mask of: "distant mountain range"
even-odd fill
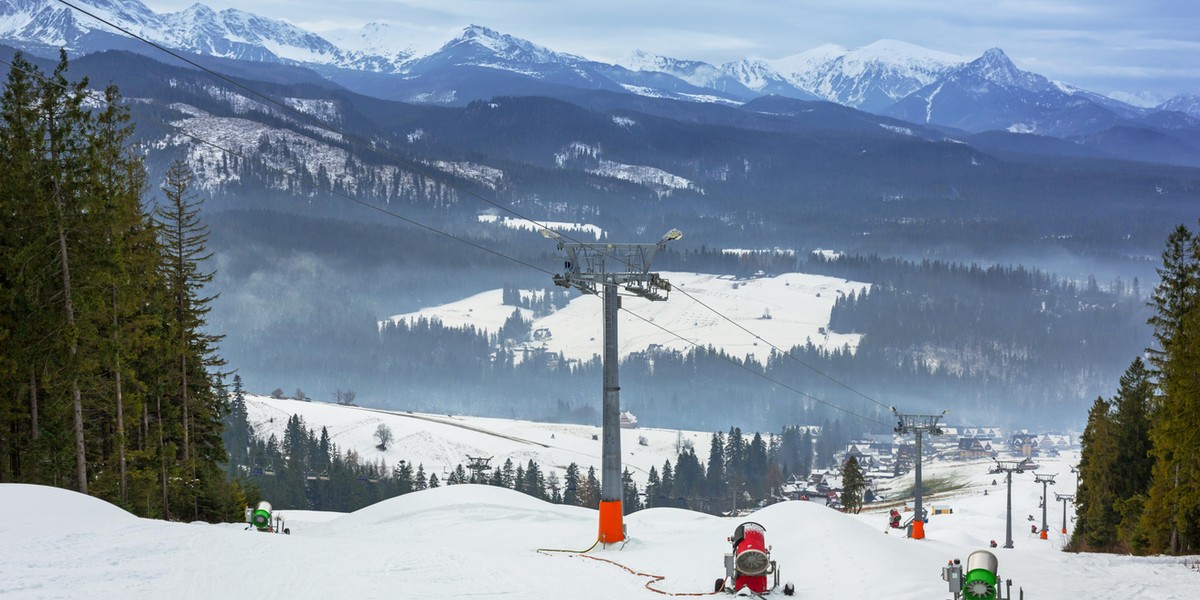
[[[366,95],[409,102],[461,105],[499,95],[543,95],[563,98],[577,90],[603,90],[649,97],[735,105],[766,95],[831,102],[916,123],[976,132],[999,130],[1064,137],[1091,136],[1115,126],[1185,129],[1200,125],[1200,97],[1183,94],[1153,109],[1141,108],[1018,69],[998,47],[973,60],[889,39],[851,50],[829,44],[779,61],[749,59],[718,65],[635,52],[615,65],[560,52],[474,24],[430,53],[403,44],[404,34],[386,23],[369,23],[357,35],[343,36],[336,42],[289,24],[231,8],[217,12],[199,3],[177,13],[156,13],[137,0],[88,0],[76,3],[85,10],[166,47],[199,56],[298,66],[315,71],[327,80]],[[156,52],[114,29],[53,0],[7,0],[0,8],[0,41],[42,55],[62,47],[79,54],[111,49]],[[1167,119],[1152,116],[1163,112],[1182,113]]]

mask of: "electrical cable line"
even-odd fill
[[[427,169],[425,165],[377,148],[311,114],[301,110],[209,68],[173,50],[135,33],[94,13],[84,9],[67,0],[55,0],[60,3],[132,38],[148,45],[244,91],[347,141],[350,146],[357,145],[391,160],[405,168],[454,190],[506,212],[545,231],[550,231],[549,227],[445,177],[440,171]],[[889,405],[884,404],[785,351],[714,308],[694,297],[685,290],[680,289],[681,293],[711,312],[732,324],[754,338],[762,341],[781,354],[851,392],[887,410]],[[584,243],[563,232],[558,232],[559,236],[574,243]]]
[[[673,290],[678,291],[687,297],[748,334],[770,346],[774,350],[818,374],[832,382],[884,409],[890,409],[890,407],[874,399],[803,361],[755,333],[697,298],[679,286],[673,286]]]
[[[356,137],[326,123],[313,115],[308,114],[211,69],[172,50],[65,0],[55,0],[71,9],[88,16],[132,38],[155,48],[179,60],[305,120],[332,134],[338,135],[353,145]],[[480,245],[450,233],[422,223],[371,203],[337,191],[331,187],[323,189],[329,193],[423,229],[552,276],[554,273],[520,259]],[[359,142],[360,146],[393,160],[406,168],[457,191],[505,211],[544,230],[550,230],[546,226],[448,179],[435,171],[428,171],[420,164]],[[854,393],[882,407],[886,406],[791,355],[685,291],[680,290],[685,296],[781,353]],[[266,169],[289,178],[298,179],[298,174],[268,164],[260,158],[251,157],[193,134],[174,124],[162,121],[167,127],[201,144],[251,162],[256,162]],[[755,373],[775,383],[821,403],[854,416],[882,424],[842,408],[759,374]],[[621,309],[688,343],[700,347],[697,343],[668,330],[626,309]],[[577,243],[583,243],[562,232],[557,232],[562,238]],[[727,358],[725,359],[750,372],[755,372]],[[15,67],[12,63],[0,60],[4,64]]]
[[[522,260],[480,245],[450,233],[425,224],[373,204],[339,192],[331,187],[321,189],[331,194],[420,228],[549,275],[554,273]],[[196,142],[247,161],[256,163],[266,169],[289,178],[299,178],[298,174],[268,164],[263,160],[226,147],[191,133],[173,123],[161,121],[163,125]],[[847,414],[881,425],[885,424],[836,405],[777,381],[763,374],[758,373],[728,357],[722,356],[724,360],[747,371],[800,395]],[[637,318],[650,324],[666,333],[697,347],[701,345],[661,326],[638,314],[623,308],[624,311]],[[40,79],[45,83],[65,88],[69,87],[58,82],[51,80],[41,73],[36,71],[21,70],[11,62],[0,59],[0,63]]]
[[[721,354],[721,358],[742,369],[781,387],[829,407],[855,417],[883,426],[891,426],[883,422],[854,412],[802,391],[779,381],[763,373],[758,372],[741,363]],[[693,341],[625,308],[621,308],[621,310],[697,348],[704,349],[698,342]]]

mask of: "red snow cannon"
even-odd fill
[[[775,561],[771,560],[770,549],[765,543],[765,530],[759,523],[747,522],[736,527],[734,534],[729,540],[732,544],[732,552],[725,555],[726,577],[716,582],[715,591],[728,591],[736,594],[744,590],[756,594],[765,594],[779,585],[779,574]],[[792,595],[793,587],[789,583],[784,589],[785,595]],[[768,575],[773,575],[773,583],[768,587]]]

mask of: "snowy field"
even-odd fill
[[[686,352],[694,346],[664,329],[691,341],[720,348],[737,357],[752,357],[762,363],[769,355],[772,344],[785,350],[810,341],[818,347],[856,349],[861,335],[827,333],[831,310],[837,297],[870,288],[870,284],[819,275],[794,273],[740,280],[731,276],[677,272],[659,273],[677,288],[666,301],[654,302],[636,298],[624,298],[618,324],[619,351],[622,357],[645,350],[653,345]],[[520,309],[525,319],[533,319],[531,331],[544,330],[548,339],[534,343],[569,359],[588,360],[602,351],[602,302],[599,296],[575,296],[565,308],[535,320],[531,311]],[[390,317],[394,321],[436,317],[449,326],[472,326],[495,333],[516,308],[502,304],[502,290],[492,290],[448,304]],[[734,321],[735,325],[704,306],[700,302]]]
[[[327,428],[331,440],[342,453],[353,448],[365,463],[377,463],[382,459],[390,468],[402,460],[425,466],[426,473],[435,474],[444,481],[457,464],[467,464],[466,456],[493,457],[491,464],[497,468],[510,458],[516,467],[534,459],[546,473],[555,472],[561,480],[568,465],[574,461],[585,475],[589,466],[596,467],[598,477],[601,467],[601,444],[599,427],[569,424],[541,423],[479,417],[411,413],[255,396],[247,396],[248,417],[257,434],[265,439],[273,434],[282,441],[287,421],[294,414],[301,415],[307,426],[319,433],[322,426]],[[677,444],[692,443],[698,456],[707,457],[712,433],[643,428],[621,430],[623,464],[630,469],[636,482],[643,487],[651,466],[661,470],[664,460],[675,462]],[[395,439],[386,451],[377,450],[374,434],[380,423],[392,429]]]
[[[1004,541],[1005,496],[1002,478],[988,473],[989,461],[927,463],[926,478],[955,481],[956,490],[928,497],[927,504],[953,513],[931,515],[923,541],[909,540],[885,527],[889,503],[850,516],[809,502],[783,502],[739,518],[722,518],[676,509],[649,509],[625,518],[630,540],[622,546],[599,547],[586,554],[538,551],[545,548],[583,551],[595,542],[598,516],[594,510],[553,505],[504,489],[467,484],[407,494],[345,515],[275,507],[293,534],[280,536],[245,530],[245,524],[172,523],[140,519],[100,500],[56,488],[11,484],[0,486],[0,598],[382,599],[401,598],[622,599],[663,597],[649,588],[673,594],[705,594],[722,574],[728,537],[739,523],[750,520],[763,524],[785,582],[795,583],[798,598],[920,600],[950,598],[939,572],[946,561]],[[256,427],[268,432],[296,410],[313,426],[327,425],[338,446],[357,449],[371,459],[373,427],[384,421],[396,431],[395,454],[382,453],[390,463],[402,457],[432,464],[469,452],[532,457],[543,463],[599,464],[599,442],[590,439],[594,428],[475,418],[396,414],[316,403],[252,398],[249,404]],[[1027,472],[1014,481],[1014,549],[996,548],[1000,573],[1033,600],[1084,596],[1092,600],[1192,600],[1200,589],[1200,558],[1137,557],[1063,554],[1062,504],[1049,505],[1050,540],[1031,535],[1028,514],[1040,521],[1040,487]],[[625,430],[623,456],[640,470],[674,457],[676,431]],[[1059,474],[1051,492],[1074,493],[1073,453],[1042,461],[1038,472]],[[682,433],[705,455],[710,433]],[[912,480],[900,477],[889,484],[899,490]],[[641,434],[651,440],[646,447],[635,443]]]

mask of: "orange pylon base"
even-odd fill
[[[623,523],[622,501],[601,501],[599,505],[599,534],[598,538],[601,543],[608,544],[620,542],[625,539]]]
[[[925,539],[924,526],[924,522],[919,519],[914,519],[912,526],[912,539]]]
[[[1047,530],[1043,529],[1040,533],[1040,538],[1044,540],[1048,539]]]

